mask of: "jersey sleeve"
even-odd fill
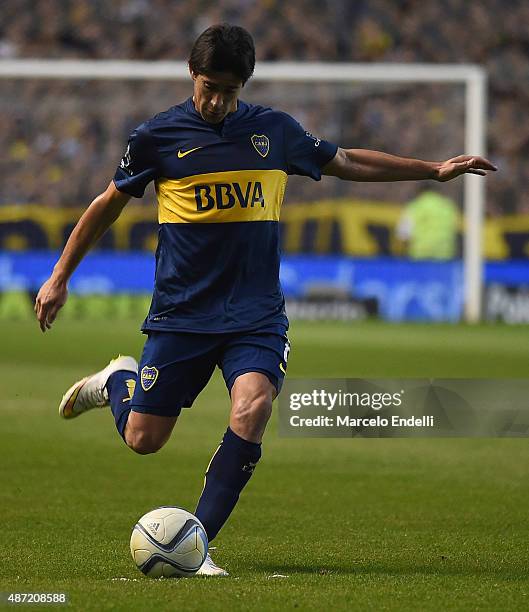
[[[139,198],[143,196],[145,189],[149,182],[155,179],[159,176],[159,155],[152,136],[146,125],[142,124],[132,132],[129,138],[125,153],[117,169],[113,179],[116,187],[118,190]]]
[[[294,174],[311,177],[315,180],[321,180],[321,170],[327,163],[333,159],[337,152],[338,146],[327,141],[317,138],[307,131],[294,119],[290,115],[284,114],[285,120],[285,143],[287,167],[288,174]]]

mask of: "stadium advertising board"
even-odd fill
[[[395,202],[336,199],[293,204],[284,207],[281,212],[282,246],[284,252],[290,254],[302,253],[337,254],[354,257],[402,256],[402,245],[397,238],[396,230],[405,207]],[[63,207],[55,209],[45,205],[7,205],[0,208],[0,249],[14,251],[62,248],[84,209]],[[98,247],[105,250],[126,251],[152,251],[156,248],[158,228],[154,207],[131,206],[104,235]],[[491,260],[528,259],[529,215],[524,213],[484,219],[483,248],[485,258]],[[457,226],[458,242],[462,241],[463,219],[458,215]]]
[[[459,321],[462,314],[463,286],[461,262],[416,262],[391,258],[362,259],[330,256],[300,256],[284,256],[281,268],[281,280],[291,319],[328,319],[349,320],[375,316],[391,321]],[[72,278],[71,291],[79,295],[145,294],[151,292],[154,273],[154,262],[151,254],[137,253],[95,253],[86,258]],[[529,266],[523,262],[489,262],[485,269],[485,315],[487,319],[515,323],[528,322],[529,315]],[[4,252],[0,257],[0,292],[21,291],[30,293],[38,289],[57,257],[56,253],[42,252]]]

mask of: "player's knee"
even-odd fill
[[[163,447],[165,441],[152,435],[151,433],[139,430],[136,430],[131,432],[127,432],[126,441],[128,446],[135,452],[143,455],[155,453]]]
[[[269,420],[272,412],[272,401],[268,393],[263,392],[248,396],[243,396],[237,399],[232,408],[232,422],[238,425],[239,429],[244,431],[248,430],[259,429]]]

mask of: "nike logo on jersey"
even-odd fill
[[[201,149],[203,147],[197,147],[187,151],[183,151],[179,150],[177,156],[178,154],[178,158],[182,158],[197,150]]]

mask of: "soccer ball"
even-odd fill
[[[155,578],[166,577],[191,576],[196,573],[205,560],[208,550],[208,542],[206,532],[197,517],[181,508],[175,507],[160,507],[149,512],[141,517],[133,528],[130,543],[131,554],[136,565],[144,574]]]

